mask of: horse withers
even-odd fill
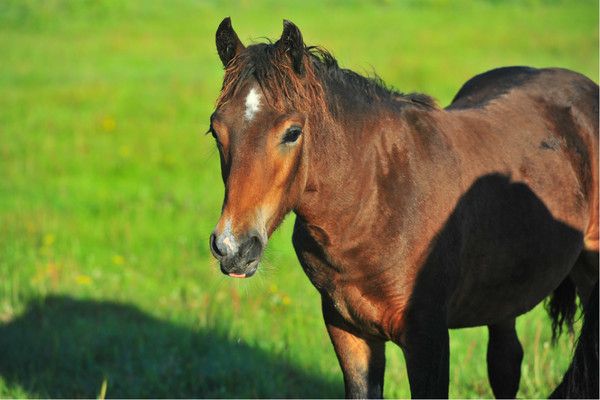
[[[449,373],[449,328],[488,325],[489,333],[487,357],[489,379],[495,396],[511,398],[517,394],[523,352],[515,330],[515,318],[549,297],[548,306],[556,335],[564,324],[572,328],[578,294],[586,318],[573,363],[553,396],[598,397],[598,86],[586,77],[564,69],[500,68],[474,77],[462,87],[451,104],[443,110],[426,94],[403,94],[388,88],[382,82],[339,67],[335,59],[322,48],[305,46],[299,28],[286,20],[280,40],[244,47],[226,17],[216,32],[216,46],[225,70],[224,83],[209,125],[219,150],[225,194],[221,217],[210,239],[210,247],[225,274],[242,279],[255,273],[268,238],[290,211],[297,214],[292,242],[304,271],[320,293],[325,323],[343,372],[346,397],[382,397],[385,360],[384,344],[391,340],[404,350],[412,397],[447,397]]]

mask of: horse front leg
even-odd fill
[[[323,298],[322,306],[325,323],[343,373],[346,398],[383,398],[383,385],[385,365],[385,341],[362,335],[346,323],[332,305],[328,299]]]
[[[444,317],[426,319],[432,323],[424,323],[424,317],[419,315],[421,322],[408,325],[404,333],[398,342],[404,353],[412,398],[448,398],[449,372],[449,336]]]

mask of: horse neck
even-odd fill
[[[361,212],[364,207],[377,207],[377,199],[373,198],[373,194],[377,189],[377,175],[388,163],[387,157],[398,157],[398,152],[410,151],[412,140],[407,140],[406,124],[400,111],[383,109],[375,113],[360,113],[335,117],[331,123],[322,125],[316,134],[308,141],[309,147],[307,153],[307,183],[296,211],[297,215],[309,224],[318,226],[335,225],[341,220],[349,218],[351,214]]]

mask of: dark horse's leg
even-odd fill
[[[515,327],[515,320],[513,319],[497,324],[488,326],[489,337],[487,352],[487,363],[489,380],[494,394],[496,398],[515,398],[519,387],[521,364],[523,357],[523,351],[520,343],[518,339]]]
[[[383,398],[383,385],[385,365],[385,341],[378,339],[361,335],[345,323],[327,299],[322,299],[323,314],[327,328],[342,370],[344,378],[346,398]]]
[[[407,326],[406,330],[398,344],[402,347],[404,353],[412,398],[447,398],[449,381],[449,336],[444,317],[432,318],[421,318],[422,324],[418,323]]]

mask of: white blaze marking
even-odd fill
[[[255,88],[252,88],[248,94],[245,103],[246,107],[245,112],[245,119],[249,121],[253,119],[255,113],[259,111],[261,103],[260,102],[261,95],[257,92]]]
[[[233,247],[233,244],[231,238],[228,236],[226,236],[223,240],[223,242],[227,247],[230,251]]]
[[[225,226],[225,228],[222,234],[222,242],[227,248],[229,254],[235,254],[238,248],[237,243],[233,235],[231,221],[227,219]]]

